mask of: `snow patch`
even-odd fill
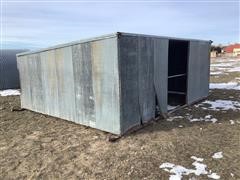
[[[222,61],[223,62],[219,61],[221,63],[214,63],[210,65],[210,67],[211,71],[218,70],[218,71],[220,70],[230,72],[240,72],[240,67],[238,65],[238,61],[237,61],[231,60],[233,61],[224,61],[226,62]]]
[[[235,124],[236,123],[232,120],[229,120],[231,125]]]
[[[228,72],[240,72],[240,67],[235,67],[230,69],[229,68]]]
[[[185,167],[180,165],[176,165],[172,163],[167,162],[160,165],[159,168],[163,169],[163,170],[168,172],[171,173],[169,180],[181,180],[183,177],[183,175],[195,174],[197,176],[203,175],[207,175],[210,178],[214,179],[218,179],[221,177],[215,173],[211,173],[211,169],[210,171],[207,171],[207,165],[202,163],[200,163],[204,160],[203,158],[199,158],[195,156],[191,156],[191,158],[195,160],[192,164],[195,168],[196,169],[191,169],[185,168]]]
[[[174,120],[175,119],[181,119],[185,117],[182,116],[175,116],[167,118],[167,121],[171,121],[170,122]]]
[[[207,100],[197,105],[194,106],[196,107],[200,107],[204,109],[215,110],[215,111],[224,110],[231,110],[229,109],[236,110],[240,110],[240,102],[236,101],[226,100],[221,100],[211,101]],[[202,107],[203,105],[207,105],[206,104],[210,105],[210,107]]]
[[[213,62],[236,62],[240,60],[237,58],[228,58],[230,57],[225,58],[221,57],[222,58],[219,57],[215,59],[214,58]]]
[[[223,158],[222,152],[216,152],[218,153],[214,153],[212,157],[212,158],[217,159]]]
[[[210,83],[210,84],[209,88],[212,89],[229,89],[236,90],[240,90],[240,84],[239,86],[237,82],[229,82],[227,83]]]
[[[217,119],[216,118],[212,118],[212,115],[207,115],[203,118],[202,117],[198,118],[192,118],[191,116],[187,117],[190,122],[197,122],[202,121],[216,123],[217,121]]]
[[[192,156],[190,157],[196,161],[202,162],[204,159],[202,158],[197,158],[196,156]]]
[[[217,75],[224,74],[224,73],[220,71],[215,71],[217,72],[210,72],[210,75]]]
[[[18,90],[10,89],[6,89],[8,90],[1,90],[0,92],[0,96],[9,96],[20,95],[20,91]]]
[[[229,66],[229,67],[233,66],[236,62],[231,62],[233,63],[226,62],[228,63],[222,63],[212,64],[209,66],[214,67],[224,67]]]
[[[213,174],[208,175],[209,178],[216,179],[220,179],[220,176],[215,173],[211,173]]]
[[[194,165],[196,169],[195,172],[193,169],[194,174],[198,176],[202,174],[208,174],[208,171],[206,170],[207,166],[206,164],[201,163],[197,161],[196,161],[192,163],[193,167]]]
[[[183,176],[184,175],[188,175],[194,172],[191,171],[193,171],[192,169],[188,169],[182,166],[173,164],[174,163],[170,163],[166,162],[168,163],[162,163],[164,164],[160,165],[160,168],[163,169],[163,170],[171,173],[169,180],[181,180]]]

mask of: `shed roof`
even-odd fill
[[[122,35],[133,36],[150,37],[159,38],[172,39],[181,40],[196,41],[200,41],[212,43],[212,41],[210,40],[191,39],[185,38],[168,37],[166,36],[150,35],[142,34],[128,33],[122,32],[114,32],[116,33],[108,34],[91,38],[75,41],[68,43],[66,43],[50,47],[41,49],[34,51],[30,51],[17,54],[17,56],[19,56],[31,54],[42,52],[50,50],[57,49],[61,48],[78,44],[83,43],[100,40],[109,38],[116,37]]]

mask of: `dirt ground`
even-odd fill
[[[189,168],[193,168],[191,156],[195,156],[203,158],[208,170],[217,173],[223,180],[240,179],[240,110],[210,110],[206,104],[206,108],[194,105],[187,107],[172,114],[168,120],[161,119],[152,123],[140,130],[123,137],[115,142],[109,142],[107,138],[109,134],[95,129],[89,128],[56,118],[51,117],[32,112],[27,110],[23,111],[10,111],[13,106],[20,106],[20,96],[9,96],[5,97],[0,97],[0,179],[115,179],[155,179],[166,180],[170,178],[170,173],[158,167],[163,163],[169,162]],[[240,101],[240,90],[224,89],[210,90],[209,101],[224,100]],[[211,76],[211,82],[217,83],[235,81],[239,83],[240,72],[226,72]],[[207,115],[211,115],[218,120],[215,123],[202,121],[196,122],[190,122],[190,118],[203,118]],[[193,174],[183,176],[183,179],[209,179],[206,175],[197,176]],[[219,159],[213,159],[212,155],[219,151],[223,152],[223,158]],[[230,67],[240,67],[240,60]],[[221,60],[214,60],[213,64],[223,63]],[[211,68],[212,72],[220,70]]]

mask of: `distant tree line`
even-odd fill
[[[211,51],[216,51],[218,54],[222,52],[223,47],[221,45],[215,46],[216,45],[211,45]]]

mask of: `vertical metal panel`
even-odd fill
[[[105,40],[95,41],[91,43],[92,55],[92,67],[93,89],[94,99],[95,103],[96,117],[96,127],[100,129],[118,134],[122,133],[120,132],[120,124],[119,91],[119,83],[118,60],[118,55],[117,38],[110,38],[112,39]]]
[[[32,67],[30,68],[28,68],[29,74],[29,82],[31,101],[33,110],[40,112],[42,112],[44,107],[43,102],[42,84],[41,73],[41,67],[40,54],[33,54],[28,56],[28,62],[27,60],[28,66]]]
[[[119,85],[118,58],[117,38],[112,38],[110,39],[99,40],[92,42],[87,42],[72,46],[49,50],[37,53],[29,54],[18,57],[18,60],[21,77],[22,91],[21,99],[22,107],[28,109],[69,120],[92,127],[117,134],[121,134],[120,128]]]
[[[38,104],[38,108],[36,111],[69,120],[74,121],[76,116],[75,107],[74,83],[73,72],[72,57],[72,53],[71,47],[66,47],[58,49],[55,50],[47,51],[39,53],[40,57],[38,64],[38,69],[40,69],[40,78],[36,81],[36,78],[34,78],[36,82],[41,84],[41,90],[37,95],[42,95],[42,100],[38,102],[42,102],[42,109],[40,104]],[[32,69],[33,67],[29,65],[28,69]]]
[[[209,88],[210,72],[210,46],[211,46],[209,42],[199,42],[200,48],[200,52],[199,56],[200,56],[202,60],[201,61],[201,67],[200,65],[201,71],[201,87],[203,87],[204,88],[200,88],[200,96],[204,97],[208,96],[209,92]]]
[[[154,41],[154,85],[160,111],[163,115],[166,113],[167,113],[167,108],[168,102],[167,98],[168,92],[168,47],[169,41],[168,39],[164,39],[156,38]]]
[[[31,69],[29,68],[29,64],[30,64],[28,59],[30,58],[27,55],[26,58],[23,64],[25,66],[24,70],[26,71],[22,72],[26,74],[24,76],[26,91],[25,96],[26,100],[25,98],[25,103],[23,107],[26,108],[31,108],[33,106],[32,103],[31,85]],[[23,88],[22,86],[21,88]]]
[[[154,38],[150,37],[134,36],[130,36],[124,35],[120,36],[119,43],[119,51],[120,53],[119,64],[121,79],[121,114],[122,130],[123,132],[130,128],[134,126],[148,121],[155,117],[155,101],[154,78]]]
[[[75,90],[75,97],[77,114],[78,122],[85,125],[90,125],[91,121],[93,125],[96,122],[95,117],[95,108],[93,98],[92,76],[92,72],[91,49],[90,43],[84,43],[82,44],[75,45],[72,47],[73,61],[74,82]]]
[[[188,68],[188,80],[187,99],[187,103],[189,104],[208,95],[209,87],[209,69],[210,63],[209,52],[209,48],[210,44],[206,42],[190,41],[189,55]]]
[[[51,115],[52,115],[50,111],[51,107],[51,96],[49,95],[48,84],[48,72],[47,74],[48,66],[47,68],[48,64],[47,65],[48,58],[47,60],[48,52],[46,51],[41,53],[40,52],[41,66],[42,73],[41,71],[42,87],[43,88],[42,91],[44,99],[43,106],[44,104],[44,111],[41,113],[45,113]],[[28,67],[29,69],[32,67]],[[22,99],[21,100],[22,102]]]
[[[55,50],[51,50],[47,52],[46,67],[46,75],[48,79],[47,80],[47,96],[48,96],[47,100],[50,106],[49,109],[49,111],[51,115],[59,117],[60,112],[59,111],[59,105],[58,84],[58,80],[56,62],[57,64],[56,55],[56,51]]]
[[[133,126],[138,125],[141,123],[139,99],[139,95],[138,88],[139,88],[138,81],[138,67],[138,53],[138,40],[137,38],[133,38],[126,36],[120,36],[119,41],[119,57],[120,79],[120,88],[121,96],[120,94],[121,100],[121,126],[122,132],[124,132]]]
[[[139,36],[138,39],[138,84],[139,100],[140,112],[141,120],[142,122],[146,122],[150,120],[155,117],[155,95],[153,79],[154,77],[154,48],[153,38],[149,37],[143,37]]]
[[[28,77],[27,62],[27,56],[20,56],[22,57],[18,57],[17,66],[19,70],[19,74],[21,89],[21,96],[20,94],[21,100],[21,107],[28,108],[29,106],[28,107],[29,102],[28,104],[29,96],[28,98],[29,93],[28,92],[30,87],[29,86],[28,81],[29,75]]]
[[[56,49],[56,64],[58,80],[58,89],[59,109],[60,113],[59,116],[64,119],[71,120],[69,121],[74,121],[77,119],[76,116],[75,91],[74,86],[75,88],[74,81],[73,69],[72,58],[72,46],[68,47]]]
[[[64,68],[64,49],[62,48],[60,48],[55,50],[55,62],[57,82],[57,87],[58,94],[57,92],[58,98],[58,107],[57,107],[59,111],[59,117],[62,117],[64,119],[68,119],[67,114],[65,111],[65,98],[64,98],[66,94],[65,93],[65,89],[64,87],[68,84],[65,84]],[[70,102],[69,105],[71,104]]]

